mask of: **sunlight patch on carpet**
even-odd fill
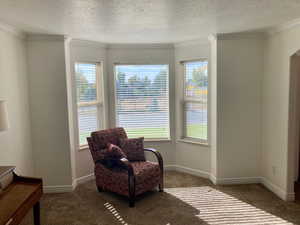
[[[114,206],[107,202],[107,203],[104,204],[104,205],[110,212],[120,224],[124,225],[128,225],[130,224],[126,223],[119,213],[115,208]]]
[[[200,219],[211,225],[239,225],[243,224],[254,225],[262,225],[260,224],[269,225],[290,225],[294,224],[283,219],[251,205],[220,191],[217,190],[211,187],[191,187],[187,188],[169,188],[164,191],[176,197],[182,201],[188,204],[199,211],[199,215],[195,215]]]

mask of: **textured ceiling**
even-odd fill
[[[300,0],[0,0],[0,20],[29,32],[47,33],[54,34],[62,34],[77,38],[113,43],[155,43],[178,42],[206,37],[212,33],[222,33],[237,32],[260,29],[283,23],[300,17]]]

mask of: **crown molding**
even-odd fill
[[[11,34],[18,38],[22,39],[26,39],[26,34],[25,32],[10,25],[0,22],[0,30],[2,30],[3,31]]]
[[[107,44],[105,43],[94,41],[85,40],[79,39],[73,39],[71,40],[71,44],[72,46],[81,47],[86,47],[101,48],[105,48],[105,49],[107,48]]]
[[[217,40],[217,35],[215,34],[211,34],[208,36],[208,40],[210,43]]]
[[[199,45],[209,45],[209,39],[207,38],[202,38],[204,39],[200,39],[194,40],[186,41],[174,43],[174,47],[177,48],[192,46]]]
[[[247,39],[265,39],[266,37],[266,33],[263,31],[258,31],[256,32],[247,32],[229,33],[222,33],[216,34],[216,39],[219,40],[230,40]]]
[[[300,18],[293,20],[286,23],[281,24],[277,26],[272,27],[267,30],[267,34],[270,36],[271,36],[284,31],[287,30],[291,29],[300,25]]]
[[[71,37],[67,36],[65,36],[65,44],[66,42],[69,46],[70,44],[73,39]]]
[[[72,39],[71,44],[72,46],[87,47],[111,49],[173,49],[174,47],[174,45],[169,43],[165,44],[166,43],[153,43],[138,44],[124,43],[107,43],[94,41],[79,39]]]
[[[44,34],[36,34],[30,33],[28,34],[27,35],[27,41],[64,41],[68,39],[69,39],[69,37],[64,35],[60,35]]]
[[[174,49],[174,45],[169,43],[165,44],[161,44],[157,43],[158,44],[109,44],[107,45],[107,49]]]

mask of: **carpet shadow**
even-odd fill
[[[41,220],[44,225],[136,225],[196,225],[201,224],[218,225],[241,224],[300,224],[300,205],[293,203],[288,203],[281,200],[262,186],[257,184],[248,185],[218,186],[212,185],[208,180],[178,173],[168,173],[166,177],[166,187],[165,192],[161,193],[156,191],[147,192],[137,197],[136,206],[133,208],[129,208],[127,198],[108,192],[103,192],[99,193],[96,188],[95,181],[91,181],[78,186],[75,191],[71,193],[55,194],[45,194],[42,199],[41,204]],[[32,215],[32,211],[21,225],[26,225],[33,224]]]
[[[127,223],[133,225],[185,225],[185,224],[189,225],[208,224],[196,216],[201,212],[197,209],[173,195],[167,192],[150,191],[145,193],[137,196],[135,208],[129,208],[127,198],[110,192],[105,192],[99,193],[104,200],[110,204],[120,217]]]

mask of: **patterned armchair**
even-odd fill
[[[154,149],[145,148],[144,151],[152,152],[156,156],[158,163],[146,161],[129,161],[125,158],[121,158],[118,162],[117,165],[111,168],[105,165],[103,152],[109,142],[120,147],[120,139],[127,139],[127,134],[123,128],[114,128],[105,130],[94,132],[87,138],[89,146],[95,165],[96,184],[99,192],[103,190],[111,191],[129,198],[129,206],[134,208],[135,201],[135,197],[158,186],[161,193],[163,190],[163,160],[159,152]]]

